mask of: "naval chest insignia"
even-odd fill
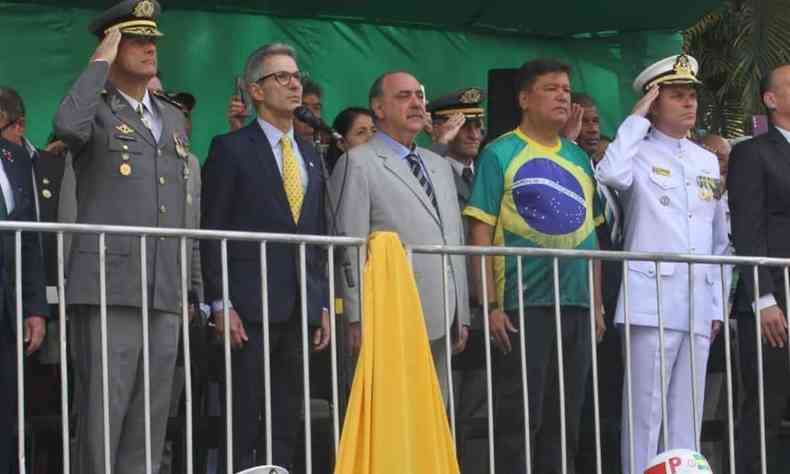
[[[671,170],[653,166],[652,170],[654,174],[662,176],[667,176],[665,177],[671,176]]]
[[[122,176],[127,176],[131,175],[132,171],[131,165],[125,162],[120,165],[119,170],[119,171]]]
[[[135,132],[134,129],[133,129],[124,123],[115,127],[120,132],[125,135],[129,135]]]
[[[707,176],[697,176],[697,184],[699,188],[699,199],[706,201],[710,201],[714,199],[719,199],[721,195],[721,184],[720,180]]]
[[[48,189],[43,189],[42,192],[42,196],[46,199],[50,199],[52,196],[52,192]]]

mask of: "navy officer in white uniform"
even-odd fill
[[[680,55],[666,58],[645,69],[633,82],[636,92],[644,95],[621,126],[596,170],[596,179],[620,193],[625,215],[624,251],[724,255],[729,247],[724,205],[719,192],[720,174],[716,156],[688,139],[689,131],[695,126],[697,107],[698,63],[692,56]],[[721,277],[718,265],[694,264],[692,270],[694,303],[690,306],[689,267],[684,263],[660,263],[658,270],[653,262],[631,260],[628,264],[629,305],[631,344],[631,371],[634,424],[634,472],[630,470],[630,453],[626,393],[623,398],[622,462],[624,474],[641,474],[650,459],[660,452],[675,448],[696,449],[695,433],[700,433],[707,362],[711,343],[721,327]],[[667,440],[662,440],[661,374],[656,274],[661,278],[667,406]],[[622,327],[626,310],[621,287],[615,322]],[[696,421],[693,416],[692,375],[696,378]],[[693,319],[694,373],[692,367],[691,315]]]

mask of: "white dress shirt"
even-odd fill
[[[12,186],[5,171],[4,166],[0,162],[0,188],[2,192],[8,214],[11,214],[15,207],[15,203]]]
[[[132,108],[136,111],[138,110],[138,106],[142,103],[143,109],[143,117],[150,127],[150,129],[157,142],[160,140],[162,131],[162,120],[158,110],[153,104],[147,89],[141,102],[131,97],[119,89],[118,92],[125,98]]]
[[[258,116],[257,121],[267,138],[273,152],[278,169],[282,176],[282,146],[280,142],[282,136],[286,134],[270,123]],[[308,181],[308,175],[306,165],[294,136],[293,126],[287,133],[292,145],[293,150],[300,168],[301,180],[306,193]]]

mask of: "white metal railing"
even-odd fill
[[[224,337],[227,473],[233,473],[233,428],[231,380],[232,380],[230,333],[229,329],[228,241],[260,242],[266,462],[272,463],[271,388],[270,357],[269,357],[269,302],[266,274],[277,269],[267,268],[267,250],[270,243],[288,243],[299,247],[306,473],[312,473],[312,431],[311,431],[310,382],[306,271],[308,245],[326,248],[331,322],[332,437],[337,448],[341,423],[339,412],[338,352],[335,299],[335,248],[350,247],[358,249],[357,264],[360,276],[357,291],[363,292],[361,280],[365,240],[354,238],[222,231],[0,221],[0,231],[14,232],[16,299],[18,420],[25,420],[21,232],[57,233],[58,307],[62,415],[63,473],[70,473],[64,233],[98,234],[101,335],[104,465],[107,473],[111,472],[109,443],[109,368],[107,355],[106,234],[135,236],[139,239],[142,289],[143,370],[145,375],[145,439],[146,473],[156,472],[157,467],[152,465],[146,238],[161,237],[180,240],[183,355],[184,356],[185,390],[186,473],[194,472],[194,420],[193,419],[187,282],[188,242],[195,239],[220,241],[225,330]],[[554,311],[557,341],[563,474],[568,472],[559,284],[559,262],[562,258],[583,258],[587,260],[590,301],[593,301],[593,259],[622,261],[625,308],[629,308],[628,261],[646,261],[655,263],[657,270],[662,261],[686,264],[689,270],[689,297],[693,304],[693,265],[717,265],[722,271],[722,305],[726,366],[729,472],[735,472],[733,373],[725,276],[726,265],[754,266],[753,280],[759,296],[758,265],[784,268],[785,297],[790,300],[789,259],[468,246],[407,246],[410,258],[419,258],[419,255],[438,254],[444,267],[443,287],[445,305],[447,361],[450,395],[448,402],[453,438],[456,434],[447,271],[451,255],[480,256],[485,271],[485,260],[494,256],[517,257],[520,327],[524,328],[523,258],[550,257],[553,267]],[[487,401],[489,471],[494,474],[494,413],[493,412],[492,363],[486,278],[481,277]],[[604,472],[601,462],[600,416],[594,305],[589,306],[597,474]],[[659,271],[656,278],[663,435],[667,439],[666,364],[664,358],[662,285]],[[759,318],[756,319],[762,474],[766,473],[765,416],[763,385],[762,334]],[[523,389],[526,472],[532,472],[526,354],[523,349],[520,364]],[[626,374],[631,374],[631,324],[629,310],[625,310],[624,347]],[[18,456],[21,472],[25,472],[25,422],[18,422]],[[624,377],[627,410],[623,415],[633,427],[632,387],[630,377]],[[629,430],[629,445],[633,473],[633,430]],[[701,389],[692,376],[692,401]],[[519,345],[525,346],[524,331],[519,331]],[[694,420],[701,416],[692,402]],[[693,306],[688,321],[693,332]],[[694,348],[691,349],[692,370],[694,370]]]

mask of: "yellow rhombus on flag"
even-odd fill
[[[458,474],[459,470],[444,403],[437,379],[416,283],[400,239],[394,232],[375,232],[369,236],[367,262],[364,274],[363,297],[363,339],[339,448],[335,474]]]

